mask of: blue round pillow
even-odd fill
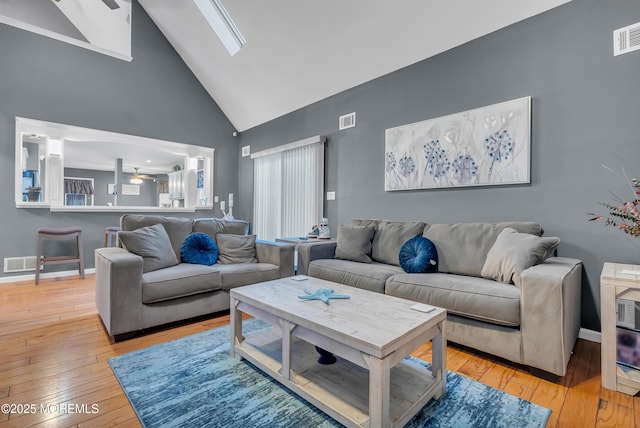
[[[206,233],[195,232],[187,236],[180,246],[180,256],[182,262],[187,263],[207,265],[211,265],[215,264],[218,258],[218,248],[215,242]]]
[[[433,242],[426,238],[421,236],[417,236],[407,241],[402,247],[399,254],[400,265],[406,273],[426,273],[437,272],[438,268],[438,257],[437,250]]]

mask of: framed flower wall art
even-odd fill
[[[531,96],[518,99],[450,115],[388,129],[385,133],[385,191],[513,184],[530,183],[531,103]]]

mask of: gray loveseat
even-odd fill
[[[124,215],[121,219],[122,234],[132,231],[142,231],[162,225],[167,234],[178,263],[168,267],[147,271],[143,265],[158,262],[133,253],[122,247],[122,241],[118,247],[100,248],[95,250],[96,294],[96,304],[106,330],[117,341],[132,336],[135,332],[151,327],[229,309],[229,289],[236,287],[293,275],[293,245],[255,241],[255,261],[239,263],[234,260],[234,249],[230,249],[230,257],[224,257],[221,251],[219,261],[211,266],[180,262],[180,245],[191,232],[201,232],[208,235],[220,244],[221,237],[237,239],[248,234],[249,226],[247,222],[238,220],[198,219],[152,215]]]
[[[420,222],[396,222],[377,220],[353,220],[350,228],[374,227],[369,256],[371,263],[336,258],[336,246],[341,245],[340,229],[337,242],[299,246],[298,273],[445,308],[448,312],[447,340],[560,376],[564,375],[579,331],[580,317],[582,265],[581,260],[538,254],[533,265],[508,278],[511,285],[490,278],[487,268],[506,269],[500,264],[508,262],[510,255],[491,266],[484,266],[488,259],[495,259],[500,250],[516,254],[508,248],[492,249],[500,237],[502,243],[512,235],[520,238],[539,237],[543,232],[541,226],[535,223],[518,222],[491,224],[484,223],[466,224],[428,224]],[[399,265],[398,253],[404,242],[418,234],[434,242],[439,258],[438,273],[406,273]],[[535,238],[530,240],[556,239],[555,245],[548,245],[547,249],[553,252],[559,241],[555,238]]]

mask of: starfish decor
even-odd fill
[[[314,291],[312,290],[304,290],[306,295],[298,296],[301,300],[322,300],[325,304],[329,304],[329,299],[349,299],[351,296],[335,294],[333,289],[320,288],[320,289]]]

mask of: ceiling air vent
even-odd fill
[[[640,22],[620,29],[614,30],[614,56],[628,53],[640,49]]]
[[[339,130],[347,129],[348,128],[355,127],[356,113],[354,112],[349,114],[345,115],[339,117]]]

